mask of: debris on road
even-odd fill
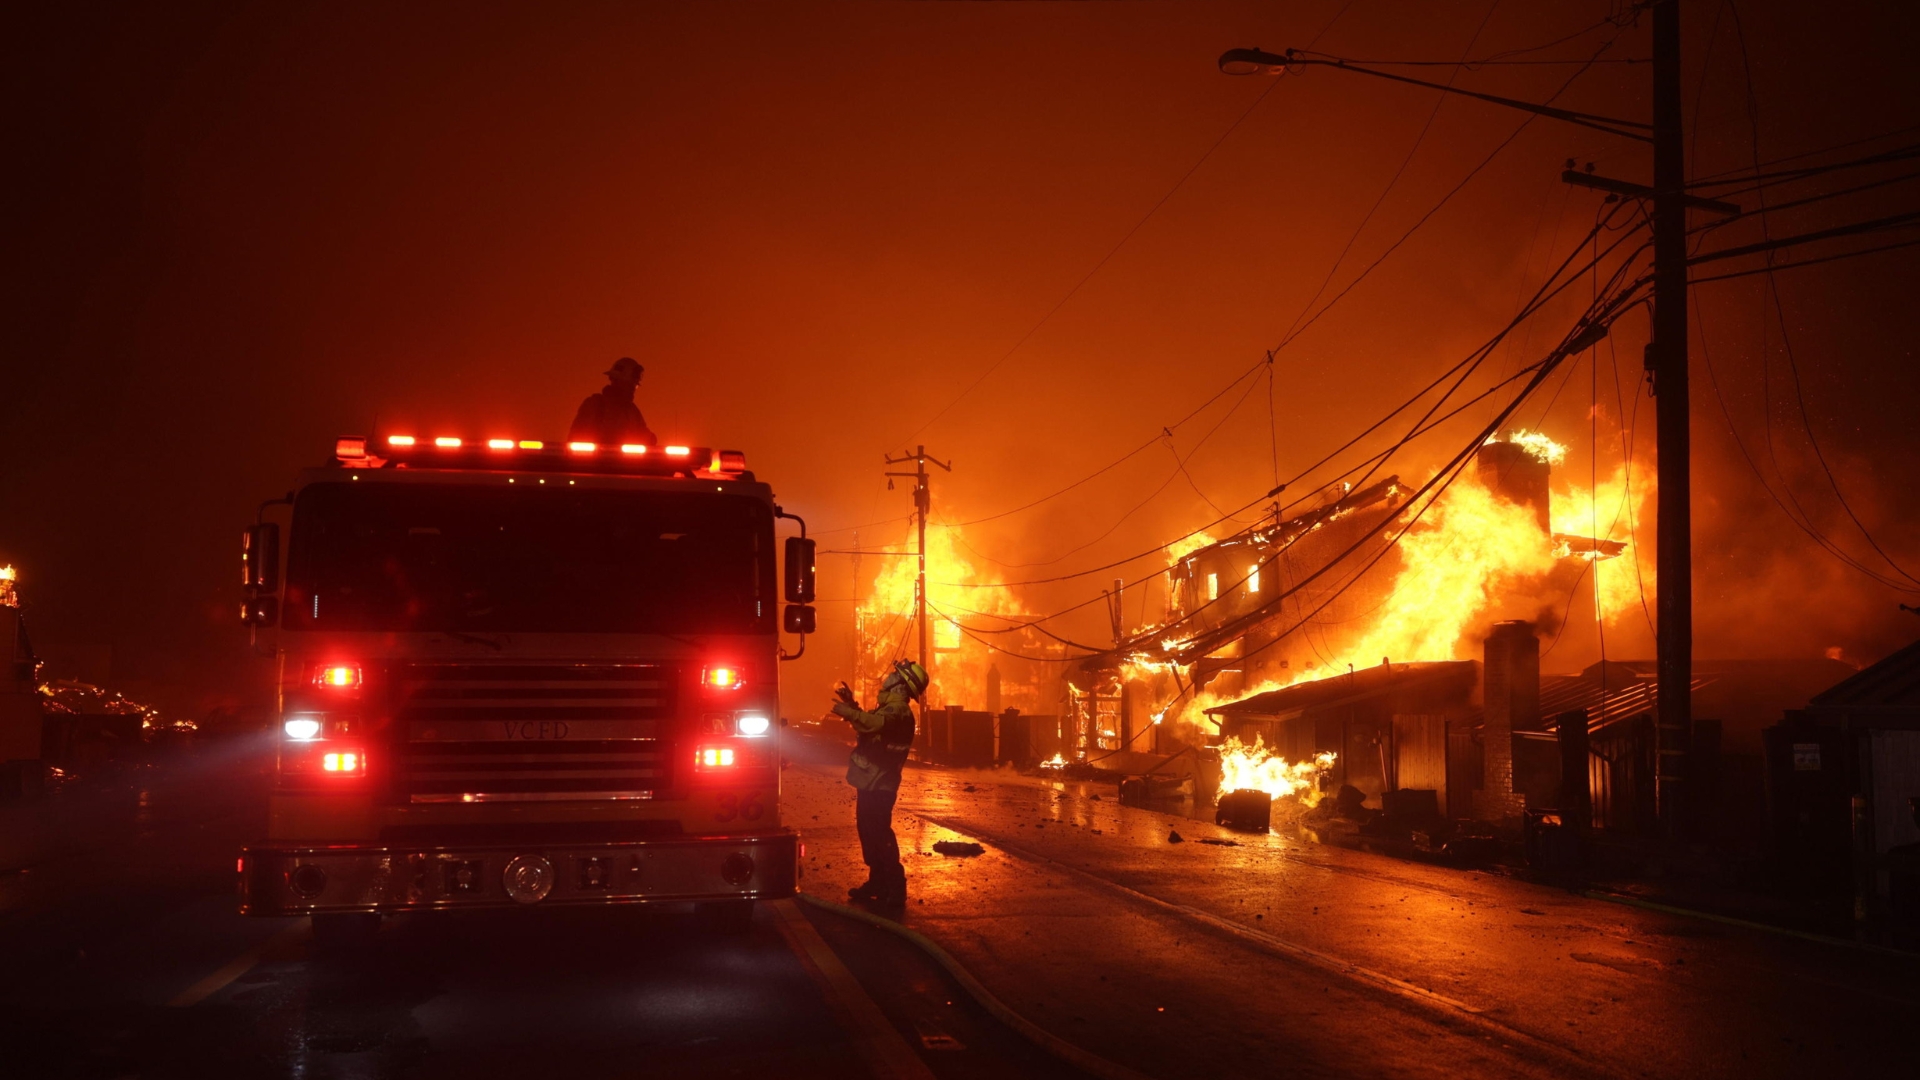
[[[1240,845],[1238,841],[1228,839],[1210,838],[1199,838],[1199,843],[1217,846],[1226,846],[1231,847]]]
[[[1271,823],[1272,799],[1265,791],[1254,789],[1234,790],[1219,797],[1215,817],[1216,824],[1241,831],[1254,832],[1268,832]]]
[[[1167,839],[1167,843],[1180,843],[1184,842],[1184,838],[1175,830],[1170,830]]]
[[[933,850],[940,854],[953,857],[972,857],[984,854],[984,847],[978,843],[953,841],[940,841],[933,844]]]

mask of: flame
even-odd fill
[[[1216,797],[1236,790],[1261,790],[1272,799],[1296,797],[1302,807],[1312,808],[1321,798],[1319,779],[1331,770],[1338,756],[1332,752],[1321,752],[1309,760],[1290,762],[1267,749],[1257,735],[1251,746],[1231,736],[1219,748],[1222,772]]]
[[[1609,623],[1620,620],[1630,610],[1640,607],[1643,587],[1650,608],[1654,589],[1654,565],[1641,562],[1637,544],[1630,542],[1639,530],[1653,485],[1651,471],[1630,470],[1625,463],[1615,464],[1611,476],[1588,488],[1556,488],[1550,492],[1550,512],[1553,532],[1628,543],[1626,551],[1618,558],[1591,555],[1592,586],[1599,617]]]
[[[1566,593],[1546,590],[1547,579],[1559,562],[1552,539],[1542,531],[1534,509],[1497,497],[1468,469],[1437,497],[1398,543],[1398,571],[1380,602],[1360,620],[1314,627],[1312,641],[1319,663],[1300,665],[1249,685],[1214,684],[1172,705],[1171,718],[1188,729],[1182,738],[1205,739],[1214,729],[1204,710],[1353,668],[1374,667],[1386,659],[1396,663],[1476,658],[1481,631],[1502,605],[1516,599],[1565,604]],[[1628,543],[1621,557],[1593,559],[1590,572],[1599,617],[1611,625],[1639,612],[1643,583],[1651,600],[1651,565],[1639,565],[1637,546],[1630,542],[1651,487],[1636,468],[1629,489],[1627,469],[1622,465],[1592,492],[1566,485],[1551,492],[1552,531]],[[1561,455],[1565,448],[1538,433],[1516,432],[1513,439],[1537,455]],[[1147,678],[1155,668],[1138,658],[1122,666],[1129,677]],[[1389,524],[1386,536],[1400,527]]]
[[[958,551],[958,529],[940,526],[927,531],[928,607],[931,685],[926,702],[935,708],[951,702],[972,709],[986,708],[986,675],[996,658],[987,644],[963,630],[963,625],[991,630],[1007,624],[1000,618],[1020,618],[1027,612],[1009,590],[964,588],[981,577],[973,562]],[[885,557],[858,611],[856,619],[863,663],[855,685],[865,698],[873,696],[881,679],[897,657],[917,655],[918,635],[914,626],[918,560],[910,554]],[[1035,712],[1037,692],[1028,701],[1026,685],[1008,677],[1009,666],[1002,657],[1002,702]],[[1011,648],[1017,642],[1009,640],[994,642]]]
[[[1487,443],[1508,442],[1519,446],[1535,458],[1550,465],[1559,465],[1565,461],[1567,454],[1566,446],[1539,432],[1521,429],[1510,432],[1505,440],[1500,439],[1497,435],[1489,438]]]
[[[1382,659],[1443,660],[1458,658],[1461,646],[1482,623],[1481,614],[1506,592],[1528,590],[1554,568],[1551,547],[1531,509],[1496,497],[1473,474],[1463,473],[1400,540],[1401,571],[1389,600],[1379,608],[1376,618],[1340,651],[1340,662],[1371,667]]]
[[[1068,762],[1058,751],[1053,757],[1040,763],[1038,767],[1045,769],[1061,769],[1066,767]]]
[[[1175,565],[1192,553],[1213,545],[1217,541],[1203,530],[1188,535],[1169,545],[1166,549],[1169,565]]]

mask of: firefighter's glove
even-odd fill
[[[851,705],[856,704],[854,696],[849,686],[843,681],[836,684],[833,691],[838,700],[846,704]]]

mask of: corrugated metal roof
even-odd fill
[[[1452,678],[1461,680],[1468,688],[1477,680],[1477,664],[1471,660],[1441,662],[1414,662],[1383,665],[1322,679],[1297,684],[1205,710],[1206,714],[1248,718],[1278,718],[1310,709],[1338,706],[1384,693]]]
[[[1614,683],[1602,689],[1597,666],[1579,675],[1548,675],[1541,678],[1539,716],[1543,727],[1562,713],[1578,710],[1587,713],[1589,732],[1598,732],[1608,726],[1652,711],[1658,699],[1657,684],[1652,678],[1637,678],[1624,684]],[[1691,682],[1691,690],[1696,693],[1718,680],[1719,675],[1696,673]],[[1484,713],[1477,713],[1466,722],[1483,718]]]
[[[1920,641],[1916,641],[1847,678],[1811,699],[1810,709],[1877,710],[1920,710]]]

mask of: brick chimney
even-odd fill
[[[1476,455],[1476,473],[1486,488],[1505,500],[1533,508],[1543,532],[1551,532],[1551,517],[1549,497],[1550,465],[1517,443],[1496,442],[1483,445]]]
[[[1539,644],[1531,621],[1505,621],[1496,623],[1484,644],[1483,687],[1484,710],[1483,747],[1483,788],[1474,796],[1474,817],[1489,822],[1523,817],[1525,797],[1513,791],[1513,729],[1536,729],[1540,711]]]

